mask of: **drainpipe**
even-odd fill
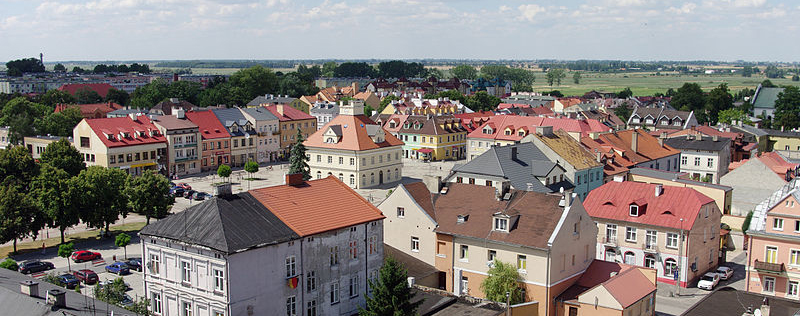
[[[545,311],[545,315],[549,316],[549,306],[550,302],[549,301],[550,279],[551,269],[550,270],[551,262],[551,247],[548,247],[547,254],[547,263],[546,286],[546,290],[545,305],[546,309]]]
[[[752,251],[752,238],[748,238],[748,245],[749,243],[747,250],[747,262],[745,266],[746,280],[745,278],[746,284],[746,291],[748,291],[749,293],[750,277],[751,273],[749,267],[751,261]]]
[[[303,260],[303,253],[304,243],[305,237],[301,237],[300,242],[300,273],[298,276],[299,280],[298,281],[298,287],[301,288],[300,292],[301,300],[300,309],[302,309],[305,304],[304,297],[305,290],[306,290],[304,286],[302,286],[302,276],[304,276],[305,275],[304,270],[305,266],[305,262]],[[300,314],[302,315],[302,311]]]

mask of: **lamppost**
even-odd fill
[[[507,290],[505,294],[506,298],[506,316],[510,316],[510,292],[508,291]]]
[[[675,273],[676,285],[676,290],[677,296],[680,296],[680,273],[683,266],[683,259],[682,257],[683,251],[684,233],[682,224],[683,224],[684,219],[680,217],[680,231],[679,246],[679,250],[678,267]]]

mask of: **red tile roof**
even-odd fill
[[[529,128],[529,130],[535,130],[535,126],[552,126],[554,131],[561,130],[574,133],[578,132],[583,136],[587,136],[591,132],[606,132],[611,131],[611,128],[596,120],[582,120],[566,118],[539,117],[508,115],[497,115],[490,118],[484,125],[488,124],[494,128],[493,134],[483,134],[483,125],[468,134],[468,138],[480,138],[502,140],[518,141],[525,136],[519,136],[516,129],[524,126]],[[504,132],[508,126],[515,130],[509,135],[505,135]]]
[[[147,116],[141,115],[134,120],[129,117],[87,119],[85,119],[86,123],[108,148],[160,143],[166,143],[165,137],[159,132],[157,128]],[[127,133],[128,137],[120,135],[122,133]],[[108,135],[113,135],[111,140]]]
[[[602,286],[621,304],[623,308],[627,308],[656,290],[656,284],[647,277],[641,270],[649,269],[619,263],[594,260],[575,284],[575,286],[586,290],[581,292],[585,293],[589,289]]]
[[[792,163],[788,162],[776,152],[766,152],[762,153],[758,159],[768,167],[774,172],[783,178],[785,177],[787,170],[793,170],[799,165]]]
[[[655,196],[656,184],[643,183],[630,181],[619,182],[611,181],[591,191],[583,204],[590,216],[597,218],[678,229],[691,229],[703,206],[710,203],[715,203],[713,199],[690,188],[669,186],[662,186],[663,192],[660,196]],[[632,203],[639,205],[639,216],[634,217],[629,215],[629,207]],[[684,218],[682,226],[679,219]]]
[[[350,150],[366,150],[396,146],[402,146],[403,142],[390,133],[384,131],[384,141],[379,143],[374,142],[369,133],[368,129],[371,124],[374,128],[383,130],[384,129],[364,115],[338,115],[331,120],[304,141],[304,145],[308,147]],[[336,128],[341,134],[339,141],[335,143],[331,143],[325,142],[323,135],[330,128]]]
[[[311,119],[316,120],[313,116],[309,115],[309,114],[286,105],[271,105],[263,107],[279,118],[279,121],[287,121],[300,120]],[[282,106],[283,114],[280,114],[278,108]]]
[[[628,161],[619,161],[619,163],[628,166],[661,158],[681,153],[680,151],[667,145],[660,145],[657,138],[640,129],[628,130],[611,133],[600,134],[597,139],[592,139],[587,137],[581,139],[582,144],[587,147],[592,151],[596,149],[603,153],[609,153],[612,149],[618,157]],[[638,146],[637,151],[633,151],[631,146],[634,132],[638,134],[637,142]]]
[[[377,208],[352,189],[334,177],[330,176],[323,179],[307,181],[298,186],[282,185],[252,190],[248,192],[265,206],[284,223],[301,236],[307,236],[386,218]]]
[[[76,92],[82,89],[87,89],[92,90],[98,93],[101,97],[106,98],[109,90],[114,88],[110,84],[106,83],[92,83],[90,84],[65,84],[57,89],[61,91],[65,91],[74,96]]]
[[[224,125],[219,120],[215,114],[209,110],[204,111],[189,111],[185,113],[186,118],[198,126],[202,139],[208,139],[229,138],[230,135]]]

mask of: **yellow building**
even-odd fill
[[[436,116],[429,115],[427,116],[409,116],[398,133],[399,137],[404,141],[403,154],[405,158],[433,160],[451,160],[464,159],[466,152],[465,148],[467,131],[462,125],[460,120],[450,115]]]
[[[768,148],[774,151],[778,151],[782,154],[790,158],[800,158],[800,132],[795,131],[773,130],[764,129],[764,131],[768,133]]]
[[[154,170],[166,172],[166,152],[167,142],[165,137],[147,116],[131,114],[131,116],[111,118],[83,119],[73,130],[73,144],[82,155],[87,166],[98,165],[103,167],[124,169],[132,175],[139,175],[145,170]]]

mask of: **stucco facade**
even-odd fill
[[[778,202],[767,212],[764,230],[749,230],[748,260],[745,279],[747,283],[746,290],[751,292],[780,297],[796,300],[800,298],[800,201],[797,197],[797,188],[795,190]]]
[[[373,187],[387,183],[393,183],[401,180],[403,166],[400,145],[395,147],[381,148],[370,150],[359,151],[318,148],[307,148],[308,162],[312,177],[318,179],[333,175],[352,188],[356,189]]]
[[[134,145],[107,147],[84,118],[73,130],[74,146],[84,158],[84,163],[88,166],[96,165],[111,168],[116,168],[125,170],[132,175],[139,175],[146,170],[154,170],[158,171],[164,168],[166,152],[166,141],[138,145]],[[137,137],[130,132],[126,138]],[[114,134],[114,138],[122,136]]]

